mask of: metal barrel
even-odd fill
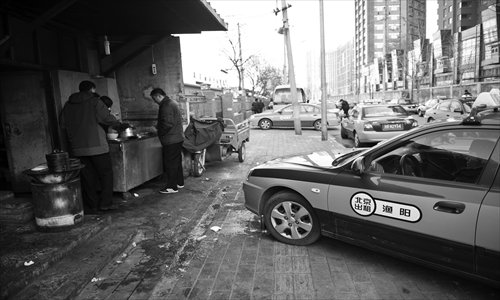
[[[41,231],[57,231],[70,229],[81,223],[84,217],[80,178],[78,177],[66,182],[53,184],[43,184],[32,182],[31,185],[35,209],[34,211],[37,228]]]

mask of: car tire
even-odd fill
[[[264,209],[264,222],[267,229],[275,239],[281,242],[289,244],[302,246],[311,244],[317,241],[320,236],[320,225],[319,220],[310,204],[301,196],[292,192],[286,191],[274,194],[267,203]],[[299,220],[296,215],[298,211],[301,215]]]
[[[346,139],[348,138],[348,134],[346,129],[342,126],[342,125],[341,123],[340,130],[340,134],[342,139]]]
[[[261,119],[258,124],[258,125],[262,130],[266,130],[271,129],[272,125],[272,121],[269,119]]]
[[[363,146],[363,142],[362,144],[359,139],[359,135],[355,132],[354,133],[354,139],[353,137],[354,143],[354,147],[359,148],[357,147],[361,147]]]
[[[314,129],[320,131],[321,129],[321,120],[316,120],[313,124]]]
[[[242,142],[242,143],[239,149],[238,150],[238,158],[239,162],[244,162],[244,161],[246,157],[246,149],[245,142]]]
[[[433,122],[434,120],[434,118],[430,117],[427,119],[427,123]]]

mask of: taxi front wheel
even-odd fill
[[[264,218],[265,226],[272,236],[281,242],[294,245],[308,245],[317,241],[320,236],[320,226],[319,221],[311,205],[301,196],[291,192],[279,192],[271,197],[267,203],[264,212]]]

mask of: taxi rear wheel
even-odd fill
[[[263,130],[267,130],[271,128],[272,127],[272,123],[271,120],[267,119],[263,119],[261,120],[260,120],[258,124],[261,129]]]
[[[281,242],[294,245],[308,245],[317,241],[320,236],[320,226],[319,221],[311,205],[301,196],[291,192],[279,192],[271,197],[267,203],[264,210],[264,222],[267,229],[271,234],[275,238]]]
[[[314,129],[319,131],[320,129],[321,131],[321,120],[316,120],[313,124]]]

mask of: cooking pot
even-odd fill
[[[135,131],[134,128],[130,127],[127,128],[120,132],[120,138],[127,138],[136,137]]]

